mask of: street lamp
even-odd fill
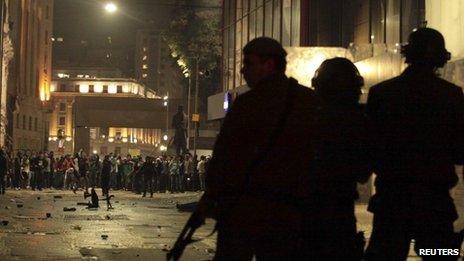
[[[168,102],[169,96],[169,92],[167,92],[167,94],[163,97],[164,103],[165,108],[166,106],[166,129],[164,137],[163,135],[163,140],[166,141],[168,140],[169,122],[169,100]],[[167,145],[166,148],[167,150]]]
[[[107,11],[105,12],[112,13],[116,12],[118,8],[117,7],[114,3],[110,2],[109,2],[105,4],[104,9]]]

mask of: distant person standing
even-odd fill
[[[112,169],[112,164],[108,155],[105,155],[102,165],[101,181],[102,193],[103,196],[108,196],[110,184],[110,177]]]
[[[436,70],[444,66],[450,58],[450,53],[446,50],[444,39],[440,32],[430,28],[421,28],[410,34],[407,45],[402,48],[408,67],[401,75],[372,87],[369,93],[367,108],[373,139],[375,162],[374,171],[377,175],[375,184],[377,193],[371,198],[368,210],[374,213],[373,229],[366,255],[366,260],[386,260],[399,261],[407,259],[411,239],[415,240],[415,252],[425,260],[457,260],[459,256],[426,256],[418,249],[460,249],[462,241],[453,229],[453,223],[458,217],[456,209],[449,192],[458,182],[454,164],[464,164],[464,96],[461,88],[438,77]]]
[[[6,186],[5,181],[8,169],[8,163],[5,151],[3,149],[1,150],[0,151],[0,194],[5,194]]]
[[[197,168],[199,179],[200,186],[200,190],[204,191],[206,186],[205,184],[206,166],[206,158],[203,154],[201,157],[200,155],[200,160],[198,163]]]

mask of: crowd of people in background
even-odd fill
[[[71,190],[76,191],[82,189],[87,191],[91,188],[101,187],[103,195],[108,195],[109,190],[122,190],[129,191],[146,196],[148,192],[152,198],[154,193],[179,193],[187,191],[202,191],[205,187],[205,171],[211,156],[193,156],[189,153],[182,156],[175,155],[149,156],[144,157],[127,155],[123,156],[112,153],[105,155],[101,158],[98,154],[87,155],[84,151],[70,155],[55,156],[54,152],[42,152],[18,151],[14,157],[4,149],[0,152],[0,194],[4,194],[7,187],[16,190],[28,189],[35,190],[50,189]]]

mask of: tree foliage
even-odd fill
[[[164,38],[168,44],[172,56],[176,59],[184,74],[191,74],[193,81],[195,78],[195,58],[199,58],[199,87],[200,107],[205,107],[205,98],[212,93],[219,87],[220,71],[221,39],[221,10],[223,9],[218,8],[221,1],[204,1],[178,0],[173,11],[173,19],[170,24],[168,29],[164,32]]]

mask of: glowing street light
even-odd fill
[[[110,2],[108,3],[106,3],[104,7],[105,9],[108,13],[112,13],[116,12],[118,8],[117,7],[114,3]]]
[[[168,140],[168,135],[165,134],[163,137],[163,140],[166,141]]]

